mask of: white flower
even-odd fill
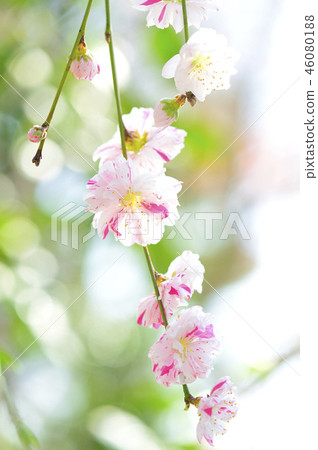
[[[147,22],[147,26],[152,26],[154,25],[161,29],[166,28],[171,24],[177,33],[183,29],[183,19],[182,4],[181,0],[131,0],[134,7],[137,9],[144,11],[148,11]],[[187,9],[188,25],[192,25],[200,29],[201,22],[207,20],[208,16],[208,10],[215,9],[213,10],[218,10],[218,0],[187,0],[186,5]]]
[[[169,325],[162,336],[151,348],[149,354],[153,364],[153,369],[158,383],[168,386],[172,383],[177,384],[192,383],[197,378],[207,378],[213,367],[213,359],[219,352],[220,342],[215,333],[213,322],[213,315],[204,313],[199,305],[186,309],[182,310],[174,320]]]
[[[197,428],[197,437],[200,444],[203,436],[212,447],[214,435],[223,434],[226,432],[225,426],[229,420],[235,417],[238,408],[236,398],[232,391],[234,388],[232,383],[229,377],[223,377],[217,381],[210,394],[206,397],[201,398],[198,407],[199,422]]]
[[[202,292],[203,275],[205,270],[199,259],[199,255],[194,254],[190,251],[185,251],[170,264],[168,271],[165,275],[159,275],[157,279],[158,288],[167,319],[168,319],[177,311],[180,306],[186,306],[195,290],[200,293]],[[138,307],[137,319],[137,323],[142,326],[152,326],[158,329],[163,322],[157,299],[154,292],[141,301]]]
[[[185,131],[169,126],[165,128],[156,128],[154,125],[154,112],[152,108],[136,108],[134,107],[129,114],[123,115],[123,122],[129,134],[126,138],[126,148],[128,156],[133,160],[135,164],[148,169],[158,168],[162,168],[164,163],[169,161],[179,154],[184,145],[184,139],[187,133]],[[112,139],[98,148],[93,155],[93,160],[101,159],[100,165],[107,161],[112,161],[122,153],[120,135],[118,129]]]
[[[137,243],[144,246],[150,244],[159,242],[162,237],[165,225],[171,226],[179,216],[177,210],[178,202],[177,195],[181,188],[181,182],[165,175],[164,170],[147,172],[135,165],[130,159],[126,160],[120,155],[115,161],[106,163],[100,167],[99,172],[87,184],[87,192],[84,199],[89,206],[88,210],[95,213],[93,225],[104,240],[111,230],[114,234],[116,239],[125,245],[129,246]]]
[[[166,78],[174,78],[177,89],[181,95],[191,91],[196,96],[199,101],[204,101],[206,96],[214,90],[228,89],[230,86],[230,76],[237,72],[234,66],[239,57],[238,53],[232,48],[227,46],[227,42],[225,37],[208,28],[202,28],[191,36],[188,42],[182,46],[179,54],[172,57],[164,66],[162,72],[162,76]]]

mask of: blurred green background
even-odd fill
[[[181,387],[165,388],[157,384],[152,374],[148,351],[161,332],[138,327],[135,318],[138,302],[152,290],[141,247],[126,248],[109,236],[104,242],[96,236],[82,244],[83,237],[90,231],[91,219],[87,217],[79,226],[78,249],[71,247],[71,225],[66,246],[61,243],[62,218],[81,206],[87,180],[96,172],[97,164],[92,162],[92,154],[100,144],[110,139],[116,128],[115,108],[107,49],[103,36],[105,26],[103,1],[95,1],[88,21],[86,41],[101,65],[101,74],[92,82],[78,81],[69,74],[52,123],[40,167],[36,168],[31,162],[37,146],[27,141],[26,133],[33,124],[41,124],[48,112],[83,15],[86,2],[65,0],[2,0],[0,8],[0,143],[1,155],[0,194],[0,354],[2,370],[29,348],[0,379],[0,448],[5,450],[22,448],[12,422],[19,415],[23,424],[35,433],[42,449],[192,450],[198,448],[195,437],[196,411],[184,412]],[[287,390],[297,381],[297,311],[292,307],[295,296],[295,267],[289,256],[294,228],[298,165],[294,142],[277,127],[278,122],[291,125],[289,113],[292,91],[274,105],[267,115],[256,121],[293,80],[291,71],[292,57],[278,63],[275,42],[284,40],[282,30],[287,31],[286,2],[247,1],[243,4],[230,0],[219,14],[212,14],[208,25],[228,36],[230,45],[238,49],[242,56],[230,90],[216,92],[194,108],[184,107],[176,126],[188,132],[185,148],[177,158],[167,165],[167,174],[183,181],[184,191],[180,199],[180,214],[191,213],[185,224],[187,235],[183,237],[177,227],[174,239],[166,239],[172,229],[166,229],[165,238],[150,249],[156,269],[164,274],[173,259],[186,248],[199,253],[207,273],[202,295],[195,294],[190,302],[214,313],[219,330],[224,335],[223,354],[216,361],[214,372],[208,380],[201,380],[190,387],[194,395],[205,394],[218,376],[230,375],[239,389],[241,408],[227,435],[217,441],[216,448],[226,450],[281,448],[279,437],[269,440],[262,434],[278,420],[270,405],[288,405],[289,397],[280,390],[283,381]],[[145,26],[145,14],[131,8],[128,0],[112,2],[113,30],[123,110],[127,114],[133,106],[154,107],[159,98],[175,95],[173,81],[160,78],[161,67],[183,44],[183,35]],[[238,213],[251,238],[244,241],[238,229],[226,239],[220,238],[231,211]],[[196,219],[195,213],[220,212],[224,218],[214,222],[213,239],[205,239],[204,221]],[[58,215],[58,239],[52,241],[52,217]],[[298,448],[293,439],[283,445],[291,450]],[[281,425],[293,423],[287,413]],[[62,217],[58,212],[66,205],[66,214]],[[31,436],[24,427],[24,436]]]

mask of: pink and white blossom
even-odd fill
[[[29,141],[35,143],[37,143],[46,138],[47,134],[47,129],[43,127],[38,125],[34,125],[27,133]]]
[[[203,436],[209,444],[213,446],[214,435],[223,434],[227,431],[225,427],[228,421],[236,416],[238,408],[236,398],[232,391],[233,391],[234,387],[229,376],[218,379],[209,396],[201,398],[198,407],[199,422],[197,426],[197,437],[199,442],[201,443]]]
[[[93,55],[90,51],[86,49],[84,54],[80,54],[76,55],[74,60],[72,62],[70,68],[71,73],[79,80],[82,79],[87,79],[91,81],[95,76],[100,73],[100,66],[96,61]]]
[[[95,213],[93,225],[98,231],[100,237],[105,238],[111,230],[114,234],[116,239],[127,246],[137,243],[144,246],[150,244],[159,242],[162,237],[165,225],[171,226],[179,216],[177,210],[178,202],[177,195],[181,188],[181,183],[174,178],[166,176],[163,170],[147,172],[134,164],[132,160],[127,160],[120,155],[114,162],[107,161],[100,168],[98,173],[87,184],[87,192],[84,199],[88,205],[88,210]]]
[[[184,145],[185,131],[172,127],[160,129],[154,127],[154,112],[152,108],[136,108],[134,107],[129,114],[123,116],[123,120],[125,127],[129,134],[125,139],[127,154],[136,164],[148,169],[152,169],[160,166],[162,167],[164,163],[169,161],[179,154]],[[110,141],[100,146],[95,152],[93,156],[94,161],[101,159],[100,164],[112,160],[122,153],[121,142],[119,130],[117,131]]]
[[[202,292],[202,287],[204,268],[199,259],[199,255],[194,254],[190,251],[185,251],[170,264],[168,271],[165,275],[158,275],[157,280],[158,288],[161,300],[168,320],[181,306],[186,306],[192,295],[195,290],[200,293]],[[155,293],[154,292],[141,301],[138,307],[137,318],[137,324],[157,328],[164,324],[162,318]]]
[[[197,378],[207,378],[213,367],[213,359],[219,352],[220,342],[215,333],[213,322],[213,315],[204,313],[199,305],[180,311],[176,317],[169,325],[162,336],[151,348],[149,354],[153,365],[153,369],[157,382],[163,385],[192,383]]]
[[[176,121],[177,117],[177,112],[172,114],[169,113],[171,112],[167,112],[165,108],[165,105],[161,100],[156,106],[154,110],[154,126],[162,128],[162,127],[166,127],[169,126]]]
[[[213,29],[207,28],[202,28],[191,36],[187,43],[183,45],[178,55],[173,56],[164,66],[162,72],[162,76],[166,78],[174,78],[176,87],[180,94],[184,94],[191,91],[199,101],[204,101],[206,96],[215,90],[227,90],[230,86],[230,76],[238,72],[234,67],[239,57],[238,53],[232,48],[227,46],[227,39],[222,35],[216,33]]]
[[[156,106],[154,112],[154,127],[166,127],[170,125],[177,120],[179,114],[179,110],[181,106],[183,106],[186,100],[186,95],[177,95],[176,97],[171,99],[169,98],[161,99],[159,103]]]
[[[147,26],[156,26],[161,29],[167,28],[171,24],[177,33],[183,29],[183,19],[182,4],[181,0],[131,0],[134,7],[137,9],[144,11],[148,11],[147,20]],[[196,28],[200,28],[201,22],[207,20],[209,10],[218,10],[218,0],[187,0],[186,4],[187,8],[188,26],[194,25]]]

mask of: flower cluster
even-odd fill
[[[204,270],[198,255],[186,250],[171,263],[166,274],[155,273],[155,291],[139,302],[137,313],[137,323],[142,326],[148,326],[158,329],[165,325],[164,333],[150,348],[149,355],[157,382],[167,387],[173,384],[183,385],[186,393],[188,389],[187,385],[199,378],[207,378],[213,369],[214,359],[220,351],[220,338],[215,329],[213,315],[205,312],[198,306],[187,307],[194,291],[201,292]],[[174,78],[175,84],[178,94],[175,98],[165,98],[160,100],[151,116],[150,131],[137,127],[132,136],[139,153],[132,153],[134,146],[127,147],[141,167],[151,167],[151,163],[145,160],[152,150],[153,165],[158,159],[158,150],[163,151],[153,141],[151,131],[156,127],[161,131],[152,133],[156,136],[168,136],[168,130],[172,130],[171,124],[178,118],[180,108],[188,101],[193,107],[197,100],[203,102],[208,94],[217,90],[227,90],[230,86],[230,77],[236,73],[235,65],[239,57],[238,53],[228,45],[225,37],[208,28],[201,28],[187,40],[188,31],[185,32],[186,42],[181,48],[179,53],[171,58],[163,67],[162,74],[163,78]],[[197,437],[200,444],[203,437],[213,447],[214,435],[225,433],[225,425],[237,413],[237,404],[233,392],[233,385],[228,376],[218,380],[208,396],[195,398],[185,393],[185,401],[187,405],[192,404],[198,408],[199,422],[197,428]],[[132,0],[133,6],[140,10],[148,11],[147,25],[162,28],[172,25],[177,33],[183,29],[183,7],[187,8],[188,24],[200,28],[201,22],[207,19],[207,11],[212,8],[217,9],[216,1],[210,0],[187,0],[186,5],[179,0]],[[118,132],[109,145],[100,147],[95,154],[103,162],[109,155],[116,156],[120,145]],[[175,146],[175,151],[170,153],[172,157],[182,149]],[[181,137],[180,130],[170,136]],[[125,125],[128,118],[124,116]],[[164,162],[169,160],[163,157]]]
[[[103,239],[111,232],[125,245],[132,245],[136,243],[143,246],[157,242],[161,239],[165,225],[172,225],[178,216],[177,208],[178,204],[177,195],[181,187],[181,183],[165,174],[164,162],[174,157],[182,149],[185,132],[169,127],[158,129],[154,128],[153,109],[134,108],[131,113],[123,117],[127,133],[126,140],[132,145],[127,147],[128,159],[122,157],[119,132],[107,143],[99,147],[95,153],[94,159],[100,159],[99,172],[88,183],[85,198],[89,210],[95,214],[93,224]],[[172,384],[184,385],[192,383],[198,378],[207,378],[213,369],[214,359],[220,352],[220,337],[215,329],[213,315],[204,312],[199,305],[186,308],[194,292],[201,293],[205,270],[197,255],[189,251],[185,251],[172,262],[165,274],[155,273],[159,297],[167,320],[172,319],[160,338],[152,346],[149,352],[155,377],[158,383],[168,387]],[[224,424],[236,414],[236,401],[231,391],[232,385],[227,377],[218,382],[206,398],[198,398],[195,403],[200,418],[196,434],[201,443],[203,435],[212,446],[214,434],[224,432]],[[138,325],[159,328],[165,324],[156,293],[153,292],[138,305],[137,320]],[[157,158],[161,153],[171,158]]]
[[[178,217],[178,196],[182,183],[166,174],[165,164],[177,157],[183,148],[186,132],[170,125],[178,118],[180,108],[187,102],[194,106],[197,100],[203,102],[208,94],[216,90],[227,90],[230,86],[230,76],[236,73],[235,65],[238,59],[238,53],[228,45],[225,37],[208,28],[201,28],[188,39],[186,8],[189,24],[199,28],[211,9],[218,10],[217,0],[157,0],[131,0],[134,8],[148,12],[147,25],[165,29],[171,24],[177,33],[185,26],[186,41],[179,53],[171,58],[163,67],[162,74],[164,78],[174,78],[178,94],[173,98],[162,98],[155,108],[132,108],[131,112],[121,117],[121,113],[110,27],[109,4],[106,0],[107,22],[106,40],[109,47],[119,125],[118,129],[110,140],[97,148],[93,156],[94,161],[99,160],[99,172],[88,181],[84,199],[94,216],[93,224],[102,240],[111,234],[124,245],[129,246],[136,244],[143,246],[155,290],[140,302],[137,313],[137,324],[158,329],[164,326],[163,334],[151,347],[149,353],[154,375],[158,383],[167,387],[172,384],[183,385],[187,407],[191,404],[197,407],[199,418],[197,434],[200,443],[204,437],[211,446],[216,434],[225,432],[225,425],[238,411],[232,383],[228,377],[220,378],[206,397],[192,397],[187,386],[198,378],[207,378],[213,369],[215,357],[219,354],[221,340],[215,328],[213,315],[204,312],[200,306],[187,307],[195,291],[201,293],[205,270],[198,255],[186,250],[170,264],[167,273],[161,274],[153,269],[147,245],[157,243],[162,239],[165,226],[173,226]],[[93,79],[100,69],[92,54],[87,48],[84,37],[84,31],[91,4],[89,1],[75,44],[47,119],[42,126],[36,125],[28,131],[28,137],[31,142],[41,142],[33,161],[38,165],[42,155],[42,149],[58,98],[61,92],[68,70],[78,79]]]
[[[236,73],[234,66],[238,58],[236,51],[227,46],[225,37],[208,28],[203,28],[193,34],[177,54],[165,64],[161,75],[167,78],[174,77],[178,95],[172,99],[166,98],[161,100],[154,110],[150,108],[133,108],[129,114],[124,115],[114,136],[106,143],[98,147],[93,156],[94,161],[99,160],[99,171],[88,183],[85,198],[89,211],[94,213],[93,225],[104,240],[111,230],[116,239],[129,246],[135,244],[145,246],[159,242],[162,238],[165,226],[172,226],[178,217],[178,194],[181,188],[180,182],[166,175],[165,164],[177,156],[183,148],[186,132],[170,125],[178,118],[180,108],[188,101],[193,107],[197,100],[202,101],[214,90],[228,89],[230,85],[230,76]],[[163,334],[151,347],[149,353],[155,378],[159,384],[168,387],[172,384],[186,386],[199,378],[207,378],[213,369],[215,357],[220,353],[221,338],[215,328],[213,314],[204,312],[200,306],[187,307],[195,291],[201,293],[205,270],[196,253],[185,251],[170,263],[167,273],[163,274],[153,271],[154,291],[141,301],[137,310],[137,323],[141,326],[146,326],[158,329],[164,326]],[[207,397],[185,396],[186,405],[193,404],[198,408],[199,421],[196,434],[200,443],[204,437],[211,446],[216,434],[225,432],[225,425],[237,412],[236,400],[232,392],[233,387],[229,377],[219,379]],[[182,6],[180,1],[147,0],[143,1],[132,0],[135,8],[148,11],[148,24],[163,28],[171,24],[178,33],[183,27]],[[189,23],[198,27],[207,16],[207,8],[216,8],[216,2],[207,0],[187,0]]]
[[[201,294],[204,268],[199,260],[199,256],[189,251],[185,251],[171,263],[166,274],[156,274],[156,278],[160,297],[167,319],[176,314],[161,336],[151,347],[149,353],[155,377],[158,383],[168,387],[172,384],[185,385],[192,383],[198,378],[207,378],[213,369],[214,359],[220,352],[221,339],[214,325],[214,318],[212,314],[204,312],[200,306],[179,309],[187,305],[195,290]],[[231,418],[235,417],[237,410],[236,398],[232,392],[233,385],[228,376],[217,381],[210,394],[203,398],[199,397],[191,402],[198,408],[199,422],[197,428],[197,436],[200,444],[203,436],[212,447],[214,435],[226,433],[225,426]],[[162,318],[156,295],[152,293],[140,302],[137,314],[137,321],[139,325],[157,328],[164,324]]]
[[[93,225],[104,240],[111,230],[117,239],[128,246],[136,243],[143,246],[161,241],[165,226],[172,226],[179,217],[177,208],[179,204],[177,195],[181,189],[181,182],[165,174],[164,163],[174,158],[183,149],[186,132],[173,127],[159,128],[154,127],[153,109],[149,108],[133,108],[131,113],[123,116],[123,121],[126,132],[125,141],[127,153],[127,160],[123,157],[119,131],[116,132],[112,139],[98,148],[93,156],[94,160],[100,159],[99,172],[88,183],[85,198],[89,211],[95,213]]]

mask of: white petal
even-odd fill
[[[175,74],[177,67],[180,61],[180,54],[173,56],[164,66],[162,70],[162,76],[165,78],[173,78]]]

